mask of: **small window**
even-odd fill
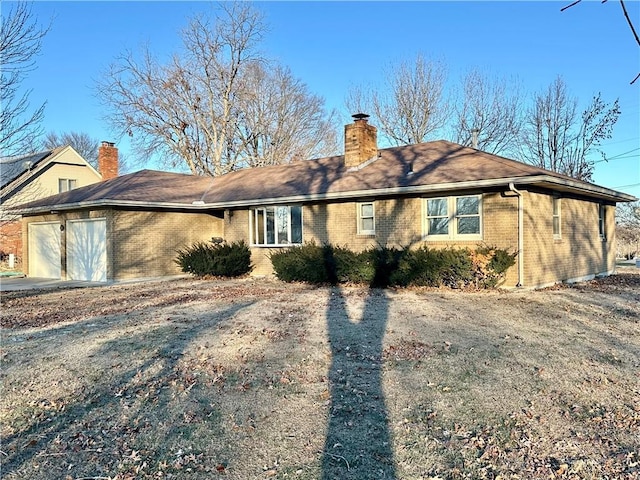
[[[481,239],[481,195],[426,199],[426,236],[435,239],[441,238],[446,239]]]
[[[553,236],[557,239],[561,238],[561,199],[554,196],[553,201],[553,213],[552,217],[553,227]]]
[[[75,189],[77,186],[77,180],[75,179],[61,179],[63,178],[59,179],[59,193],[61,193],[69,191]]]
[[[368,203],[358,203],[358,234],[367,235],[375,235],[375,217],[374,202]]]
[[[602,240],[606,240],[606,206],[603,204],[599,204],[599,235]]]
[[[297,245],[302,243],[302,206],[272,206],[256,208],[251,210],[251,243],[254,245],[269,245],[274,246]]]

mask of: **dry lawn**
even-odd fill
[[[2,299],[2,393],[0,405],[2,478],[7,479],[284,479],[640,479],[640,271],[629,267],[616,276],[575,286],[536,291],[468,292],[445,290],[371,290],[363,287],[319,288],[261,280],[183,280],[85,289],[6,293]]]

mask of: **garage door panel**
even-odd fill
[[[61,242],[60,223],[55,222],[51,223],[35,223],[29,224],[28,229],[29,241],[28,239],[29,259],[29,276],[33,277],[52,278],[60,279],[61,275]]]
[[[95,219],[93,220],[71,221],[67,222],[67,273],[69,280],[106,281],[106,219]]]

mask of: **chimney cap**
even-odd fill
[[[101,146],[110,147],[114,147],[116,143],[107,141],[102,141],[101,144]]]
[[[370,115],[363,113],[357,113],[352,115],[352,118],[354,118],[354,121],[367,121],[367,120],[370,116]]]

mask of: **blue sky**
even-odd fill
[[[584,107],[595,93],[601,92],[606,102],[619,98],[622,113],[611,138],[603,146],[611,161],[597,163],[594,178],[596,183],[640,197],[640,80],[631,86],[630,82],[640,70],[640,51],[623,17],[619,2],[584,1],[564,12],[559,10],[571,1],[556,2],[475,1],[471,2],[259,2],[254,4],[264,12],[269,31],[261,47],[265,54],[285,65],[315,93],[324,97],[328,108],[336,108],[344,114],[344,122],[350,121],[344,107],[344,99],[350,87],[361,83],[380,82],[383,71],[398,60],[413,60],[418,53],[445,61],[449,67],[450,82],[454,83],[469,68],[477,67],[499,75],[519,77],[527,93],[542,90],[560,74],[572,92]],[[33,3],[33,12],[42,23],[52,22],[52,29],[45,38],[42,53],[37,59],[37,69],[29,74],[24,86],[32,89],[31,105],[47,100],[44,127],[46,131],[84,131],[96,139],[115,141],[125,156],[133,157],[126,139],[115,138],[103,118],[103,110],[94,94],[95,82],[111,62],[126,49],[137,51],[144,42],[158,55],[170,54],[180,47],[179,33],[193,14],[211,9],[210,2],[126,2],[88,2],[42,1]],[[636,27],[640,27],[640,2],[627,0],[627,7]]]

